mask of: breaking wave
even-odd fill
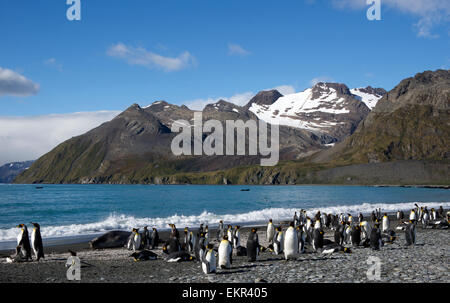
[[[299,211],[299,208],[267,208],[265,209],[238,214],[228,214],[222,215],[204,211],[198,215],[187,216],[175,214],[164,218],[135,218],[137,217],[121,214],[111,214],[104,220],[98,222],[82,224],[75,224],[55,226],[42,226],[41,231],[44,238],[75,236],[97,234],[113,230],[130,230],[135,227],[142,227],[144,226],[155,227],[159,229],[167,229],[169,223],[175,223],[179,229],[187,226],[196,228],[202,223],[215,228],[220,220],[223,220],[225,224],[239,224],[243,226],[260,223],[264,223],[270,218],[276,221],[292,219],[295,211]],[[357,205],[340,205],[317,208],[312,208],[306,209],[308,213],[313,214],[319,210],[326,213],[350,213],[355,215],[360,212],[364,214],[370,213],[376,208],[381,208],[381,212],[394,212],[398,210],[408,210],[414,207],[414,202],[406,203],[365,203]],[[16,239],[18,232],[18,228],[11,228],[9,229],[0,229],[0,241],[10,241]],[[446,209],[450,208],[450,202],[416,202],[421,206],[426,206],[429,208],[442,206]]]

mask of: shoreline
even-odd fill
[[[110,231],[128,231],[121,229],[114,229],[105,231],[87,234],[43,238],[44,250],[48,249],[50,251],[52,249],[56,251],[60,251],[59,247],[65,248],[74,245],[85,247],[89,245],[89,241]],[[228,224],[241,226],[241,229],[248,229],[252,227],[262,228],[262,227],[266,228],[267,222],[262,220],[260,221],[238,222],[224,222],[224,227]],[[16,239],[10,240],[0,241],[0,256],[13,252],[16,246]],[[160,236],[169,232],[171,228],[158,228],[158,232]],[[389,211],[382,211],[382,213],[386,212],[390,218],[395,218],[397,212]],[[216,233],[218,222],[210,226],[209,225],[210,232]],[[409,213],[409,208],[399,210],[403,210],[406,218]],[[288,221],[290,218],[285,218],[280,220],[274,220],[274,222]],[[371,213],[366,212],[362,212],[365,218],[371,215]],[[178,229],[181,233],[185,226],[177,226]],[[196,225],[188,228],[197,229]],[[358,214],[356,213],[352,215],[356,218]],[[411,207],[413,207],[415,203],[411,203]],[[138,226],[136,227],[142,228],[142,226]]]
[[[327,283],[404,282],[417,282],[421,283],[434,282],[450,283],[450,235],[449,230],[424,229],[418,224],[417,231],[417,244],[413,246],[405,246],[404,233],[396,230],[398,238],[393,244],[387,244],[378,251],[374,251],[369,248],[346,246],[351,248],[352,254],[335,253],[331,255],[324,255],[319,252],[312,252],[311,245],[307,245],[306,252],[293,261],[284,261],[284,255],[275,255],[267,251],[261,253],[256,262],[247,262],[247,258],[233,255],[233,264],[230,270],[218,269],[216,274],[206,275],[202,272],[200,263],[194,262],[166,263],[160,246],[153,251],[158,255],[158,260],[135,262],[128,256],[132,253],[125,248],[91,250],[87,243],[63,245],[56,247],[47,247],[45,260],[20,263],[6,263],[1,257],[0,262],[0,282],[77,283],[67,280],[65,263],[69,255],[68,249],[74,250],[82,261],[81,274],[81,283],[127,283],[132,282],[143,283],[253,283],[263,279],[271,283],[323,282]],[[379,257],[382,263],[380,281],[370,281],[366,275],[368,268],[367,261],[368,257]],[[245,246],[250,227],[242,227],[241,232],[241,245]],[[257,230],[261,244],[266,247],[265,226]],[[215,228],[210,228],[211,241],[217,247]],[[325,238],[333,240],[333,232],[325,228]],[[391,227],[395,230],[398,221],[390,215]],[[168,236],[168,232],[161,231],[159,236],[165,240]],[[184,227],[179,229],[181,235]]]

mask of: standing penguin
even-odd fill
[[[298,216],[297,217],[297,212],[295,212],[293,220],[294,222],[294,226],[297,227],[299,223]]]
[[[368,221],[364,221],[360,223],[362,234],[363,232],[364,240],[370,239],[371,231],[372,230],[371,226]]]
[[[266,238],[269,244],[271,244],[273,242],[273,238],[275,234],[275,229],[271,218],[270,220],[269,218],[269,222],[267,226]]]
[[[221,220],[220,219],[219,224],[216,237],[217,237],[217,240],[219,240],[223,238],[224,234],[224,229],[223,220]]]
[[[259,242],[258,238],[257,229],[256,228],[252,228],[247,241],[247,250],[248,262],[255,262],[259,253]]]
[[[228,225],[227,228],[227,234],[228,240],[229,240],[231,245],[233,245],[233,238],[234,234],[233,232],[232,225]]]
[[[197,242],[197,238],[193,231],[191,231],[189,232],[188,245],[188,251],[192,253],[193,252],[195,252],[195,247]]]
[[[415,209],[411,209],[410,216],[409,215],[409,220],[416,220],[416,213]]]
[[[204,233],[205,241],[205,248],[209,243],[209,229],[207,224],[205,227]]]
[[[219,258],[218,263],[219,267],[223,269],[227,269],[231,268],[232,260],[232,248],[231,244],[228,240],[228,236],[226,235],[225,235],[219,246],[218,250],[218,254]]]
[[[26,258],[26,262],[30,259],[32,259],[31,254],[31,249],[27,227],[25,224],[19,224],[17,227],[21,229],[21,230],[17,238],[17,246],[20,246],[20,252],[22,256]]]
[[[433,208],[431,208],[430,217],[430,219],[434,221],[437,220],[437,213],[435,209]]]
[[[423,229],[426,229],[430,220],[430,218],[428,210],[425,208],[422,218],[422,223]]]
[[[405,236],[406,244],[407,246],[411,245],[415,245],[416,241],[416,225],[415,220],[410,220],[408,224],[406,225]]]
[[[302,226],[297,226],[297,232],[299,244],[299,248],[298,249],[299,253],[304,253],[305,251],[305,241],[306,239],[305,234],[303,230]]]
[[[364,218],[363,214],[360,212],[358,216],[359,223],[363,222]]]
[[[372,249],[373,250],[378,250],[381,248],[382,244],[382,240],[381,233],[379,229],[379,223],[375,224],[374,228],[372,228],[370,236],[370,246]]]
[[[388,216],[387,213],[384,213],[384,215],[382,219],[382,232],[384,232],[390,229],[390,221]]]
[[[153,230],[151,240],[151,249],[154,249],[158,247],[159,243],[159,236],[158,232],[156,228],[153,228]]]
[[[355,225],[352,230],[351,235],[351,241],[353,246],[359,246],[361,241],[361,230],[360,225]]]
[[[145,250],[145,248],[149,248],[151,244],[151,238],[150,233],[148,229],[148,226],[144,226],[144,228],[142,236],[142,246]]]
[[[404,219],[404,215],[403,211],[398,210],[396,216],[397,216],[397,220],[400,221]]]
[[[184,232],[183,239],[183,243],[185,247],[186,250],[190,249],[189,248],[189,236],[190,238],[189,228],[187,227],[185,227]]]
[[[337,226],[335,231],[334,236],[335,243],[340,244],[338,245],[343,245],[344,239],[345,226],[345,222],[341,221],[341,223]]]
[[[169,224],[169,226],[170,226],[172,230],[171,233],[171,237],[176,238],[178,241],[179,239],[179,232],[175,225],[176,224]]]
[[[31,245],[33,249],[37,262],[38,260],[39,262],[40,258],[44,258],[44,255],[43,244],[40,230],[40,226],[38,223],[34,223],[30,222],[34,227],[32,232],[31,241]]]
[[[135,251],[140,249],[141,247],[141,236],[138,228],[133,228],[130,237],[128,238],[127,247],[128,250],[132,250]]]
[[[241,245],[240,242],[240,226],[235,226],[235,229],[233,239],[233,247],[235,248],[240,246]]]
[[[298,256],[298,236],[296,231],[294,228],[294,224],[292,221],[289,226],[285,233],[284,242],[284,250],[285,258],[286,260],[290,259],[295,258]]]
[[[199,261],[202,261],[206,253],[206,249],[207,245],[206,242],[205,233],[203,232],[201,233],[200,233],[198,242],[199,252]]]
[[[215,252],[213,249],[213,244],[208,244],[206,248],[206,252],[205,256],[202,261],[202,268],[204,273],[207,274],[215,273],[216,271],[216,259]]]
[[[320,228],[316,229],[314,229],[313,233],[312,242],[312,246],[314,251],[318,251],[319,249],[323,248],[324,233],[322,229]]]
[[[274,253],[277,255],[281,254],[283,251],[284,240],[283,233],[281,229],[281,227],[277,227],[272,241],[273,241]]]

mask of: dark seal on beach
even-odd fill
[[[125,246],[128,238],[130,236],[131,232],[123,231],[110,231],[101,236],[95,238],[89,242],[90,247],[93,249],[116,248]]]

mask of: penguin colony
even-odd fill
[[[241,233],[240,226],[225,225],[221,219],[214,242],[209,231],[209,227],[202,224],[194,230],[186,226],[181,234],[175,224],[169,224],[170,234],[168,241],[162,241],[159,237],[156,227],[150,231],[146,225],[141,232],[138,228],[133,228],[124,246],[133,252],[130,256],[135,262],[155,260],[162,257],[152,251],[162,245],[163,256],[167,262],[174,262],[193,261],[201,263],[201,269],[206,274],[215,274],[218,268],[223,270],[232,269],[233,256],[246,256],[249,263],[257,261],[260,253],[266,251],[281,256],[286,260],[294,260],[308,248],[314,252],[324,255],[329,255],[335,253],[351,253],[351,247],[369,248],[373,250],[380,250],[386,244],[392,243],[398,239],[397,233],[391,227],[390,217],[379,209],[374,210],[368,219],[360,213],[355,217],[350,214],[329,214],[318,212],[310,215],[303,209],[295,213],[292,221],[276,225],[270,218],[265,230],[265,234],[268,246],[264,248],[259,242],[257,228],[251,228],[244,248],[241,242]],[[445,213],[442,207],[436,210],[416,205],[407,215],[402,210],[396,213],[397,225],[396,230],[404,232],[405,243],[409,246],[416,244],[416,227],[419,223],[422,228],[430,228],[449,229],[450,212]],[[23,223],[17,226],[20,230],[17,240],[16,254],[10,258],[11,262],[31,260],[32,251],[36,260],[44,257],[42,241],[39,223],[30,223],[34,226],[30,242],[27,228]],[[323,238],[327,229],[334,233],[334,241]]]

